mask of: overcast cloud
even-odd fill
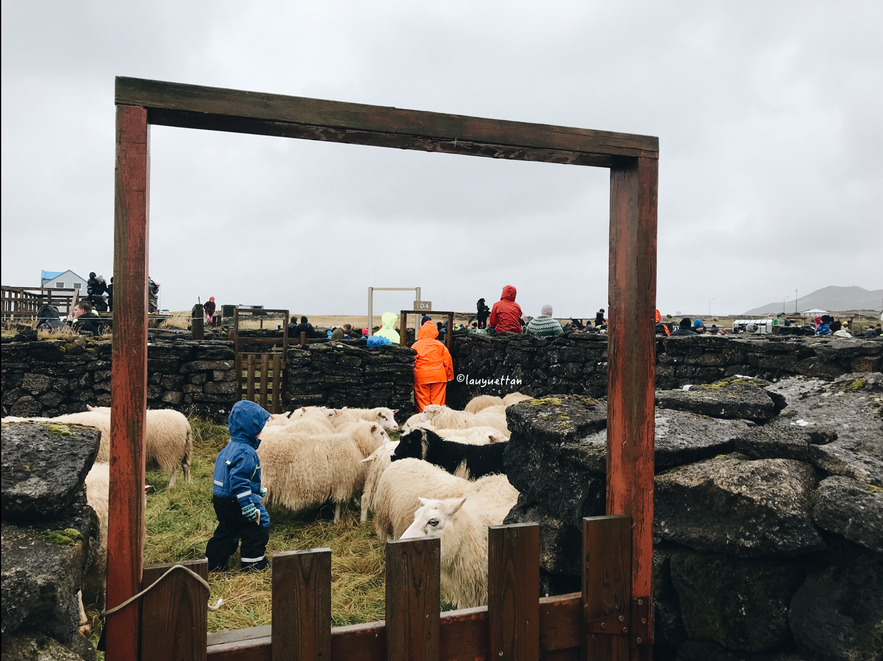
[[[883,3],[878,2],[350,2],[9,2],[2,3],[2,283],[37,286],[41,269],[113,274],[114,79],[117,75],[457,114],[659,136],[658,301],[662,313],[731,314],[833,285],[883,289],[883,121]],[[289,308],[293,314],[365,314],[368,287],[418,287],[436,309],[472,310],[478,297],[496,301],[504,284],[513,284],[526,315],[551,302],[557,316],[589,316],[607,303],[608,172],[604,169],[507,161],[168,128],[151,127],[150,274],[161,283],[161,306],[180,311],[213,294],[219,302]],[[377,293],[374,312],[411,306],[411,293]]]

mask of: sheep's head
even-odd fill
[[[428,447],[426,430],[418,428],[400,437],[399,444],[389,458],[393,461],[405,458],[425,459]]]
[[[441,538],[446,530],[453,525],[455,516],[466,501],[466,497],[439,500],[419,498],[421,506],[415,513],[414,521],[402,535],[400,539],[407,539],[427,536]]]
[[[380,407],[373,409],[373,411],[378,421],[386,430],[393,431],[398,431],[399,427],[395,420],[395,412],[398,410],[392,410],[385,407]]]

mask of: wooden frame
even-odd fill
[[[445,315],[447,326],[444,343],[451,353],[453,350],[454,312],[450,311],[431,311],[409,310],[401,310],[399,319],[401,328],[400,339],[400,344],[407,347],[407,327],[409,315],[416,315],[419,319],[421,315]],[[422,325],[419,321],[415,321],[415,342],[419,339],[417,334]]]
[[[115,328],[113,337],[110,518],[107,606],[114,607],[139,590],[143,574],[144,512],[144,433],[146,417],[147,287],[149,200],[149,128],[151,124],[347,143],[496,158],[603,167],[611,169],[610,202],[608,412],[608,513],[632,516],[631,597],[650,598],[652,561],[654,388],[655,373],[653,316],[655,311],[658,139],[654,137],[480,118],[127,78],[116,78],[115,271]],[[107,660],[138,658],[140,605],[137,601],[107,618]],[[650,645],[631,648],[631,659],[650,659]]]

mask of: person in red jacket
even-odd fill
[[[501,300],[495,303],[491,311],[488,325],[498,333],[505,332],[517,333],[522,334],[523,330],[521,321],[522,311],[520,307],[515,301],[517,292],[515,287],[509,285],[505,285],[502,291]]]
[[[417,354],[414,370],[414,386],[417,411],[422,412],[425,407],[430,404],[444,405],[446,398],[446,383],[454,378],[452,358],[446,346],[436,339],[438,335],[438,329],[431,320],[426,322],[418,329],[418,339],[411,347]]]

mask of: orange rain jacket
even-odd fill
[[[452,358],[446,346],[441,342],[437,340],[438,332],[436,325],[431,321],[427,321],[418,329],[418,340],[410,347],[417,352],[414,371],[415,384],[444,383],[454,378]]]
[[[517,292],[516,288],[510,285],[505,285],[502,291],[501,300],[495,303],[491,311],[490,317],[488,325],[494,328],[497,333],[503,332],[523,333],[523,329],[521,323],[522,311],[519,305],[515,301]]]

